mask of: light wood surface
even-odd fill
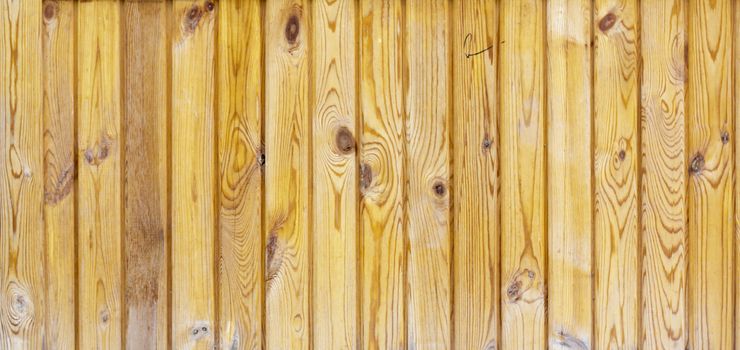
[[[634,0],[603,0],[595,2],[593,21],[594,45],[594,124],[593,177],[595,193],[594,224],[594,348],[637,348],[640,343],[640,235],[639,165],[641,155],[639,125],[639,76],[640,50],[638,19],[638,3]]]
[[[687,64],[685,53],[687,41],[687,9],[684,1],[645,1],[640,8],[641,17],[653,19],[642,22],[641,33],[642,66],[641,89],[641,118],[642,176],[640,194],[641,198],[642,274],[642,348],[656,349],[686,348],[688,340],[687,287],[687,200],[686,196],[688,167],[685,146],[687,141],[686,126],[686,100]]]
[[[740,194],[735,167],[740,161],[736,136],[740,119],[740,3],[729,0],[0,0],[0,349],[585,349],[740,349]]]
[[[593,296],[591,286],[592,259],[593,225],[592,209],[593,205],[592,151],[593,139],[592,52],[591,48],[592,32],[591,16],[593,11],[591,2],[586,0],[561,0],[548,2],[547,45],[547,207],[547,230],[548,254],[547,263],[548,297],[547,344],[550,349],[593,349],[593,311],[590,301]]]
[[[216,44],[215,36],[216,6],[208,0],[202,1],[177,0],[171,3],[173,16],[170,21],[171,59],[171,172],[171,186],[172,254],[171,267],[172,279],[171,344],[176,349],[211,349],[216,343],[216,318],[217,302],[215,298],[215,290],[217,266],[215,261],[217,220],[217,156],[214,83],[215,77],[214,53]]]
[[[263,258],[262,239],[262,183],[264,148],[264,141],[262,137],[263,103],[262,20],[262,4],[257,1],[221,1],[218,6],[216,57],[216,107],[219,176],[218,269],[218,316],[220,332],[218,341],[222,348],[239,349],[263,349],[262,329],[264,295],[262,285]]]
[[[734,295],[734,240],[735,232],[733,216],[734,210],[734,148],[731,141],[734,137],[733,101],[732,66],[733,1],[722,0],[710,2],[688,2],[688,78],[686,95],[688,176],[688,240],[689,244],[688,267],[689,346],[696,349],[705,348],[732,348],[734,341],[733,309]]]
[[[535,0],[519,1],[506,0],[500,2],[498,88],[500,92],[499,119],[501,182],[500,204],[501,212],[501,281],[500,285],[501,301],[501,349],[540,349],[546,347],[547,233],[546,122],[546,55],[545,46],[546,30],[544,2]]]

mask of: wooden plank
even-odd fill
[[[717,348],[728,349],[733,347],[734,271],[733,267],[734,253],[734,177],[732,133],[734,129],[732,114],[733,107],[732,66],[733,1],[729,0],[711,1],[690,1],[688,7],[688,67],[689,77],[687,85],[688,166],[688,217],[689,257],[688,268],[689,346],[694,349]]]
[[[44,90],[43,94],[45,186],[44,218],[46,237],[46,300],[47,310],[45,347],[49,349],[75,349],[76,299],[76,261],[75,244],[76,240],[75,219],[75,201],[74,190],[77,170],[75,166],[75,121],[75,34],[76,8],[74,2],[47,0],[43,2],[43,30],[42,34]]]
[[[42,8],[40,2],[0,1],[0,74],[2,78],[0,85],[0,171],[0,281],[0,348],[11,349],[42,348],[45,334],[44,327],[46,321],[44,247],[44,223],[42,214],[44,206],[44,166],[43,162],[44,146],[44,120],[42,112],[42,46],[41,39]]]
[[[281,0],[266,2],[265,47],[265,86],[265,147],[266,154],[265,173],[265,304],[265,347],[272,349],[308,349],[310,345],[309,300],[309,241],[311,190],[311,121],[309,113],[309,58],[310,9],[307,2],[300,0]]]
[[[95,28],[95,30],[82,30],[78,32],[77,70],[78,86],[78,189],[78,281],[79,285],[78,324],[78,344],[80,348],[120,348],[122,339],[123,266],[122,261],[122,169],[122,119],[120,48],[120,6],[113,2],[85,2],[78,4],[78,28]]]
[[[222,348],[239,349],[262,349],[263,259],[261,210],[262,192],[262,170],[260,160],[263,156],[261,127],[262,107],[262,77],[261,6],[258,0],[242,1],[221,1],[219,7],[217,55],[217,90],[218,146],[220,170],[219,213],[219,311],[220,342]]]
[[[640,283],[639,220],[639,180],[638,176],[640,155],[639,126],[639,46],[638,9],[636,0],[596,0],[594,12],[594,170],[595,206],[594,219],[595,297],[594,344],[596,348],[638,348],[640,343],[640,306],[639,287]]]
[[[592,253],[593,231],[592,211],[593,205],[592,168],[592,82],[591,31],[592,5],[590,0],[559,0],[548,2],[547,15],[547,60],[548,64],[547,87],[548,111],[547,128],[548,156],[547,160],[548,222],[548,334],[548,348],[555,349],[577,348],[582,349],[593,349],[592,328],[593,324],[592,309]]]
[[[354,349],[358,347],[358,312],[357,295],[358,241],[357,236],[358,190],[355,136],[357,126],[356,69],[355,0],[323,0],[314,2],[312,9],[313,22],[312,81],[315,96],[310,100],[313,105],[312,149],[313,199],[312,228],[311,293],[312,346],[318,349]]]
[[[167,30],[167,6],[165,1],[142,2],[138,1],[126,1],[123,5],[122,41],[124,73],[124,123],[125,127],[124,172],[125,209],[124,218],[125,242],[125,304],[124,308],[125,346],[129,349],[167,349],[169,329],[168,290],[169,233],[168,192],[168,141],[169,127],[167,97],[169,85],[168,69],[169,57]]]
[[[546,125],[545,74],[545,40],[546,28],[544,3],[537,0],[518,1],[506,0],[501,2],[500,18],[499,57],[500,124],[501,204],[501,253],[502,335],[501,344],[503,349],[542,349],[546,347],[545,302],[547,265],[546,258],[546,155],[545,132]]]
[[[405,174],[404,158],[405,146],[404,124],[403,55],[402,25],[403,21],[403,3],[399,0],[362,0],[361,5],[361,100],[362,122],[360,138],[360,188],[362,193],[360,223],[362,251],[361,280],[361,348],[371,350],[407,348],[405,302],[406,286],[406,270],[404,221],[406,216],[403,200],[405,192],[404,184]]]
[[[171,334],[173,347],[180,349],[210,349],[214,347],[216,338],[214,334],[216,306],[215,282],[216,274],[214,255],[217,223],[216,192],[216,138],[214,107],[214,76],[215,18],[218,6],[209,0],[200,1],[176,0],[173,4],[171,16],[172,62],[171,74],[172,80],[171,182],[172,258],[172,311]]]
[[[686,10],[683,0],[669,1],[644,1],[641,5],[641,17],[651,20],[643,20],[641,30],[642,70],[641,93],[642,127],[641,139],[642,155],[641,205],[642,217],[641,227],[642,245],[642,328],[644,332],[642,347],[646,349],[685,349],[688,341],[688,320],[686,310],[687,273],[686,188],[687,166],[686,162],[685,85],[687,77],[685,52],[686,42]]]
[[[735,245],[736,249],[735,266],[735,346],[735,350],[740,350],[740,266],[740,236],[740,185],[738,185],[737,174],[740,163],[740,138],[736,137],[735,140],[735,184],[736,188],[735,213],[736,217],[735,224]],[[735,82],[734,89],[735,97],[734,101],[735,111],[735,135],[740,135],[740,101],[740,71],[740,5],[734,3],[734,49],[733,53],[734,57],[734,69],[733,67]]]
[[[740,266],[740,236],[740,185],[738,185],[737,174],[740,163],[740,138],[736,137],[735,140],[735,184],[736,188],[735,213],[736,217],[735,224],[735,230],[736,234],[735,239],[736,254],[735,261],[735,345],[735,349],[740,350]],[[734,101],[735,111],[735,135],[740,135],[740,101],[740,72],[740,5],[734,3],[734,47],[733,54],[735,59],[733,68],[735,81],[734,88],[735,97]]]
[[[472,1],[458,0],[452,2],[452,57],[453,99],[452,152],[454,180],[452,186],[453,198],[458,199],[453,207],[454,254],[453,259],[454,349],[499,349],[500,311],[499,241],[498,162],[497,94],[496,85],[498,11],[496,2],[481,0]]]
[[[451,347],[452,314],[450,212],[450,154],[449,137],[451,128],[448,82],[448,41],[448,2],[443,0],[428,1],[411,0],[406,3],[406,31],[405,36],[408,84],[406,101],[407,169],[407,225],[409,245],[408,250],[408,348],[435,349],[446,349]]]

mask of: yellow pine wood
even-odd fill
[[[497,88],[496,84],[498,17],[497,2],[484,0],[468,1],[452,1],[452,40],[453,92],[454,109],[453,116],[452,152],[454,180],[452,187],[455,203],[453,207],[454,257],[454,340],[453,344],[455,349],[490,349],[499,348],[500,310],[499,246],[498,157],[499,144],[497,122]],[[477,55],[469,55],[483,50],[487,50]]]
[[[262,80],[261,3],[256,0],[242,1],[220,1],[218,10],[217,77],[217,103],[219,165],[220,169],[219,208],[219,311],[220,343],[222,348],[237,349],[262,349],[263,259],[261,212],[262,196],[262,169],[259,158],[263,156],[261,127],[262,119]]]
[[[735,269],[735,349],[740,350],[740,267],[740,228],[740,186],[737,181],[738,165],[740,162],[740,138],[735,137],[735,183],[736,189],[735,196],[735,213],[736,217],[735,224],[735,244],[736,250]],[[734,87],[735,127],[735,135],[739,135],[738,130],[740,127],[740,32],[740,5],[734,3],[734,47],[733,51],[734,61],[734,65],[733,69],[735,81]]]
[[[311,120],[309,102],[310,9],[308,2],[293,0],[266,1],[264,28],[265,72],[265,135],[271,135],[265,138],[266,161],[265,166],[265,276],[265,344],[268,349],[308,349],[310,344],[309,283],[310,206],[312,189],[311,174]]]
[[[546,345],[545,333],[546,329],[545,301],[547,265],[546,256],[546,152],[545,131],[546,123],[545,76],[546,72],[545,51],[546,30],[544,2],[536,0],[519,1],[505,0],[500,2],[499,47],[499,71],[498,80],[499,98],[501,186],[501,276],[502,332],[501,349],[543,349]]]
[[[733,103],[732,64],[733,34],[733,1],[727,0],[711,1],[690,1],[687,8],[688,18],[688,77],[686,100],[688,142],[686,151],[688,156],[688,221],[689,251],[688,271],[689,347],[696,349],[731,349],[734,341],[733,307],[735,286],[733,264],[735,252],[734,243],[734,189],[733,142],[734,135]]]
[[[641,131],[642,157],[641,200],[642,220],[641,225],[642,247],[642,326],[643,332],[642,347],[646,349],[686,349],[688,339],[687,290],[687,243],[686,216],[687,164],[686,159],[685,88],[687,77],[685,50],[687,37],[686,9],[684,0],[670,1],[643,1],[640,10],[643,19],[641,29],[642,72],[641,91],[641,106],[642,114]]]
[[[172,287],[172,318],[171,331],[172,347],[179,349],[211,349],[215,344],[215,317],[216,307],[214,255],[217,223],[216,192],[216,138],[214,107],[214,74],[215,21],[218,8],[211,0],[196,1],[182,0],[173,2],[170,15],[172,48],[171,66],[172,88],[171,153]]]
[[[407,348],[405,303],[406,285],[405,233],[404,228],[405,212],[403,203],[405,170],[404,163],[405,139],[404,135],[403,44],[402,36],[403,4],[400,0],[364,0],[360,2],[361,19],[360,50],[361,107],[362,117],[360,144],[360,188],[362,196],[359,223],[362,255],[361,278],[361,319],[362,341],[360,348],[372,350]]]
[[[122,121],[120,18],[120,5],[114,2],[97,1],[78,3],[77,28],[95,28],[95,30],[78,30],[77,77],[78,119],[77,123],[78,207],[78,238],[77,245],[79,302],[78,307],[78,339],[80,348],[95,348],[116,349],[122,346],[123,271],[122,250],[122,191],[123,140]]]
[[[405,35],[407,78],[406,118],[407,172],[406,223],[408,238],[408,297],[407,301],[408,323],[408,347],[423,349],[445,349],[451,347],[451,309],[452,295],[451,286],[450,189],[450,105],[448,100],[449,62],[448,32],[449,10],[448,2],[441,0],[429,1],[411,0],[406,3],[406,31]]]
[[[123,123],[125,131],[125,163],[123,167],[124,186],[125,274],[124,334],[126,347],[130,349],[167,349],[169,332],[168,285],[169,234],[168,191],[168,139],[169,129],[167,104],[169,80],[168,71],[169,57],[167,29],[168,11],[166,1],[127,1],[122,4],[122,53],[121,60],[123,67]]]
[[[74,2],[46,0],[42,4],[43,28],[41,35],[43,46],[43,73],[44,81],[43,90],[45,188],[44,217],[46,240],[46,303],[48,311],[45,328],[45,347],[49,349],[75,349],[76,300],[75,223],[75,209],[74,197],[75,179],[77,171],[75,167],[75,59],[75,18],[76,8]]]
[[[44,328],[46,320],[45,286],[44,231],[43,211],[44,207],[44,165],[43,161],[44,141],[44,120],[42,105],[43,88],[42,79],[42,8],[40,2],[6,0],[0,3],[0,103],[0,349],[15,349],[42,348],[46,334]]]
[[[591,0],[558,0],[548,2],[547,15],[547,66],[547,130],[548,158],[547,162],[548,220],[548,331],[548,347],[552,349],[566,349],[571,348],[588,349],[593,348],[592,329],[592,285],[591,281],[593,230],[592,211],[593,205],[592,168],[592,85],[591,29],[592,4]]]
[[[355,0],[320,0],[312,3],[312,76],[313,96],[311,100],[313,113],[312,117],[313,211],[311,277],[312,347],[319,349],[353,349],[358,347],[357,280],[358,254],[357,233],[358,191],[355,131],[357,123],[356,72]]]
[[[594,331],[595,335],[594,344],[595,348],[637,348],[640,343],[640,293],[639,208],[638,196],[640,147],[639,130],[639,50],[638,5],[636,0],[596,0],[593,19],[594,43],[594,164],[593,177],[595,192],[594,231]]]

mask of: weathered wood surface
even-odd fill
[[[740,195],[735,167],[740,163],[740,4],[733,0],[334,0],[90,0],[0,0],[0,349],[542,349],[549,348],[740,349]]]
[[[167,97],[169,90],[168,62],[167,7],[164,2],[124,2],[122,9],[122,33],[123,91],[124,159],[123,176],[125,196],[124,202],[125,266],[124,322],[125,346],[129,349],[168,349],[169,320],[168,299],[169,250],[167,243],[170,237],[168,207],[168,192],[169,126]]]

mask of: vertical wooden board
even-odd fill
[[[538,0],[523,1],[505,0],[501,3],[499,33],[499,98],[501,186],[501,253],[502,335],[501,344],[503,349],[544,349],[546,345],[546,328],[545,301],[547,264],[546,259],[546,153],[545,130],[546,126],[545,43],[545,4]]]
[[[740,138],[735,137],[735,183],[736,189],[735,196],[735,213],[736,217],[735,226],[735,245],[736,249],[735,266],[735,350],[740,350],[740,267],[740,228],[740,185],[738,185],[737,173],[740,162]],[[739,135],[738,131],[740,128],[740,4],[734,3],[734,47],[733,51],[734,59],[734,66],[733,68],[735,81],[734,85],[735,129],[735,134]]]
[[[0,3],[0,128],[0,328],[0,348],[11,349],[42,348],[45,335],[44,329],[46,313],[45,297],[44,234],[43,207],[44,166],[43,162],[44,144],[44,121],[42,113],[42,53],[41,34],[42,8],[40,2],[6,0]]]
[[[124,322],[125,346],[129,349],[167,349],[169,329],[168,311],[168,240],[169,236],[168,189],[168,134],[169,128],[167,98],[169,85],[167,69],[169,57],[167,30],[167,4],[163,1],[126,1],[122,6],[122,56],[124,89],[123,116],[125,133],[124,174],[125,289]]]
[[[641,231],[642,241],[642,328],[644,332],[642,347],[646,349],[685,349],[688,341],[688,320],[686,310],[687,273],[686,188],[687,183],[685,108],[685,84],[687,77],[685,52],[686,44],[686,8],[683,0],[669,1],[643,1],[640,14],[644,20],[641,27],[642,77],[641,85],[642,175],[641,185],[642,211]]]
[[[355,0],[320,0],[313,3],[312,14],[313,21],[312,80],[314,94],[312,122],[312,157],[313,191],[311,283],[312,306],[311,311],[313,346],[318,349],[358,349],[357,279],[358,255],[357,234],[358,190],[355,136],[357,114],[356,97]]]
[[[263,156],[261,127],[262,107],[262,76],[261,5],[257,0],[241,1],[220,1],[219,6],[217,55],[217,90],[218,146],[220,173],[219,204],[219,312],[220,343],[223,348],[238,349],[263,349],[262,310],[263,263],[261,210],[262,192],[262,166]]]
[[[265,39],[265,150],[266,154],[265,173],[265,319],[266,347],[270,349],[310,349],[309,297],[309,241],[311,190],[311,120],[309,116],[309,34],[311,29],[309,4],[301,0],[280,0],[266,2]]]
[[[406,185],[407,189],[408,269],[408,343],[409,348],[434,349],[447,349],[451,347],[452,300],[451,281],[450,196],[449,191],[450,171],[449,136],[451,127],[448,82],[448,38],[448,3],[444,0],[427,1],[411,0],[406,3],[406,31],[405,36],[408,86],[406,103],[407,173]]]
[[[361,0],[361,68],[361,105],[362,121],[360,137],[360,187],[362,196],[360,220],[362,260],[361,270],[361,331],[362,337],[360,348],[374,350],[407,348],[405,303],[406,287],[406,270],[404,221],[405,213],[403,200],[405,172],[404,161],[405,139],[404,135],[403,46],[403,3],[399,0]]]
[[[640,282],[638,174],[640,154],[639,129],[639,79],[639,46],[638,9],[636,0],[596,0],[593,19],[594,23],[594,171],[593,176],[595,195],[594,224],[594,289],[595,296],[594,307],[594,344],[596,348],[638,348],[640,343],[640,304],[639,289]]]
[[[591,285],[593,224],[592,220],[593,192],[591,172],[592,168],[592,83],[591,32],[592,4],[590,0],[558,0],[548,2],[547,15],[547,60],[548,64],[547,87],[548,118],[547,125],[548,159],[547,163],[548,219],[548,347],[556,349],[578,348],[583,349],[593,348],[592,329],[592,290]]]
[[[171,180],[172,260],[172,321],[171,328],[172,346],[179,349],[212,349],[215,344],[214,332],[216,307],[214,254],[217,222],[216,193],[216,138],[214,107],[214,61],[216,4],[209,0],[176,0],[173,4],[171,36],[172,40],[171,74],[172,80]]]
[[[71,1],[45,0],[43,4],[43,30],[42,34],[44,90],[43,94],[45,190],[44,217],[46,240],[45,254],[46,258],[46,301],[47,309],[45,347],[49,349],[75,349],[76,299],[76,286],[75,219],[75,204],[74,191],[76,174],[75,161],[75,49],[75,17],[76,10],[75,3]]]
[[[483,0],[469,1],[459,0],[452,2],[452,59],[453,113],[452,138],[453,180],[452,189],[455,202],[453,207],[454,257],[453,280],[454,336],[453,344],[455,349],[499,349],[498,333],[500,328],[499,259],[498,165],[497,93],[496,84],[498,11],[496,2]]]
[[[687,106],[688,143],[687,154],[689,158],[688,175],[689,297],[689,345],[693,349],[714,348],[728,349],[733,347],[734,272],[733,267],[734,253],[734,174],[732,134],[734,130],[732,115],[733,97],[731,74],[732,70],[733,6],[730,0],[712,1],[690,1],[688,7],[688,61]]]
[[[123,273],[121,236],[123,201],[121,183],[123,145],[122,120],[120,42],[120,6],[114,2],[95,1],[78,3],[78,28],[87,28],[78,32],[78,48],[77,95],[79,99],[78,112],[78,245],[78,281],[79,285],[78,322],[78,339],[80,348],[120,348],[122,337],[122,285]]]
[[[735,137],[735,178],[736,194],[735,209],[736,216],[735,227],[735,245],[736,249],[735,268],[735,349],[740,350],[740,267],[740,228],[740,185],[738,185],[737,174],[740,163],[740,138]],[[740,134],[737,129],[740,129],[740,30],[740,5],[734,3],[734,47],[733,51],[734,59],[734,66],[733,68],[735,80],[734,87],[735,125],[736,135]]]

